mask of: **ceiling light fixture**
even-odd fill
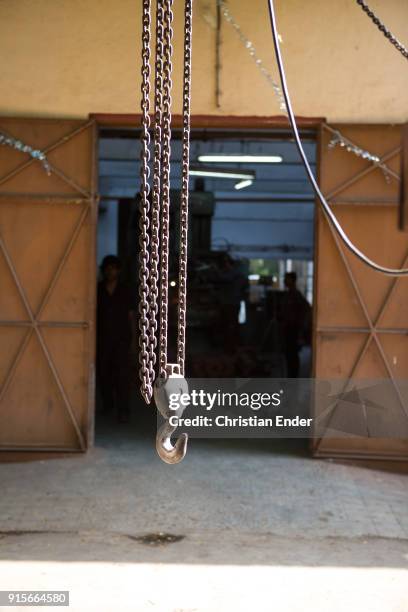
[[[235,184],[234,187],[236,190],[240,190],[249,186],[253,184],[253,180],[249,179],[245,179]]]
[[[254,180],[256,175],[255,176],[255,172],[249,170],[237,169],[231,170],[224,168],[219,168],[200,166],[190,166],[190,175],[193,176],[209,177],[218,178],[235,179],[239,179],[243,180],[245,179]]]
[[[276,155],[252,155],[230,154],[207,154],[198,156],[198,161],[202,162],[221,163],[282,163],[284,159],[280,156]]]

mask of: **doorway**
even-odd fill
[[[186,375],[197,378],[254,377],[282,377],[294,375],[285,347],[283,325],[286,275],[296,278],[297,288],[308,306],[309,313],[300,331],[296,376],[308,378],[311,374],[311,310],[313,306],[314,236],[314,197],[299,160],[295,145],[286,129],[220,128],[192,129],[190,160],[190,199],[187,346]],[[136,304],[138,268],[138,214],[136,198],[139,188],[140,164],[139,130],[101,127],[99,137],[99,182],[100,204],[97,234],[97,257],[99,266],[106,255],[114,254],[121,260],[122,280],[129,288]],[[177,244],[177,207],[181,184],[181,135],[176,129],[173,133],[171,176],[171,245]],[[146,410],[138,392],[137,364],[137,342],[131,352],[131,422],[138,422]],[[174,345],[176,315],[177,249],[173,247],[170,257],[170,361]],[[302,137],[311,166],[316,169],[316,130],[303,129]],[[106,423],[97,413],[96,434],[107,435]],[[155,419],[154,411],[149,407],[149,413]]]

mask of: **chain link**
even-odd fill
[[[173,51],[172,43],[173,33],[172,25],[173,21],[172,0],[164,0],[164,52],[163,75],[163,122],[162,145],[162,190],[160,246],[160,325],[159,352],[160,374],[166,376],[167,354],[168,316],[168,288],[169,246],[170,185],[171,130],[172,57]]]
[[[373,22],[383,34],[404,57],[408,60],[408,49],[391,33],[376,15],[364,1],[365,0],[356,0],[357,3]]]
[[[265,66],[263,60],[259,57],[256,49],[253,43],[247,38],[239,25],[231,13],[225,1],[223,0],[217,0],[221,10],[221,13],[227,23],[230,24],[235,31],[240,41],[247,50],[250,56],[254,62],[257,68],[272,88],[278,100],[280,110],[286,113],[286,106],[281,87],[279,85]]]
[[[184,44],[184,64],[183,87],[183,120],[182,143],[182,183],[180,205],[180,237],[178,315],[177,361],[180,368],[181,375],[184,376],[185,370],[185,341],[187,297],[187,273],[188,251],[188,210],[189,188],[189,161],[190,139],[190,108],[191,86],[192,8],[192,0],[185,0],[185,18],[184,29],[185,33]]]
[[[161,191],[161,163],[162,151],[161,142],[163,111],[163,61],[164,47],[163,43],[164,29],[164,17],[163,0],[157,0],[156,13],[156,38],[154,112],[154,146],[152,204],[151,227],[151,248],[150,271],[150,323],[149,327],[150,335],[149,341],[150,360],[154,367],[156,363],[157,335],[158,326],[157,319],[159,309],[158,304],[159,264],[160,226]]]
[[[149,200],[150,190],[149,181],[150,171],[149,167],[150,155],[150,119],[149,115],[150,107],[149,95],[150,91],[150,40],[151,0],[143,0],[142,21],[142,64],[141,73],[142,77],[141,90],[142,97],[141,102],[142,118],[141,141],[141,179],[140,200],[139,275],[139,325],[140,333],[139,342],[140,350],[139,354],[141,387],[141,392],[146,402],[150,403],[153,394],[154,368],[149,347],[149,313],[150,309],[149,298],[149,220],[150,204]]]
[[[150,93],[150,50],[151,0],[143,0],[142,71],[141,189],[139,278],[140,312],[140,373],[142,394],[147,403],[151,401],[155,376],[156,350],[159,343],[159,374],[166,377],[167,371],[169,252],[171,129],[173,32],[173,0],[156,0],[156,37],[154,111],[154,146],[152,192],[149,185],[150,139],[149,97]],[[177,346],[177,363],[180,374],[184,375],[186,311],[188,208],[190,123],[192,0],[185,0],[185,19],[183,97],[182,162],[182,182],[180,208],[179,296]],[[156,335],[159,327],[159,341]],[[159,326],[157,319],[160,310]]]

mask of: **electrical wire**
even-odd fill
[[[385,267],[378,264],[370,259],[353,244],[341,226],[322,193],[319,187],[311,169],[302,145],[290,100],[280,48],[273,0],[268,0],[269,14],[272,34],[276,57],[284,97],[287,111],[293,134],[298,150],[310,182],[326,216],[341,239],[349,250],[368,266],[378,272],[392,276],[408,276],[408,268],[398,269]]]

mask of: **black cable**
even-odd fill
[[[286,78],[281,55],[273,0],[268,0],[270,20],[276,58],[281,80],[282,89],[286,105],[287,111],[293,134],[298,150],[310,182],[317,197],[328,219],[348,249],[362,261],[370,267],[375,270],[391,276],[404,276],[408,275],[408,268],[398,269],[388,268],[377,264],[370,259],[353,244],[341,226],[322,193],[312,172],[302,145],[292,108],[289,94],[286,82]]]

